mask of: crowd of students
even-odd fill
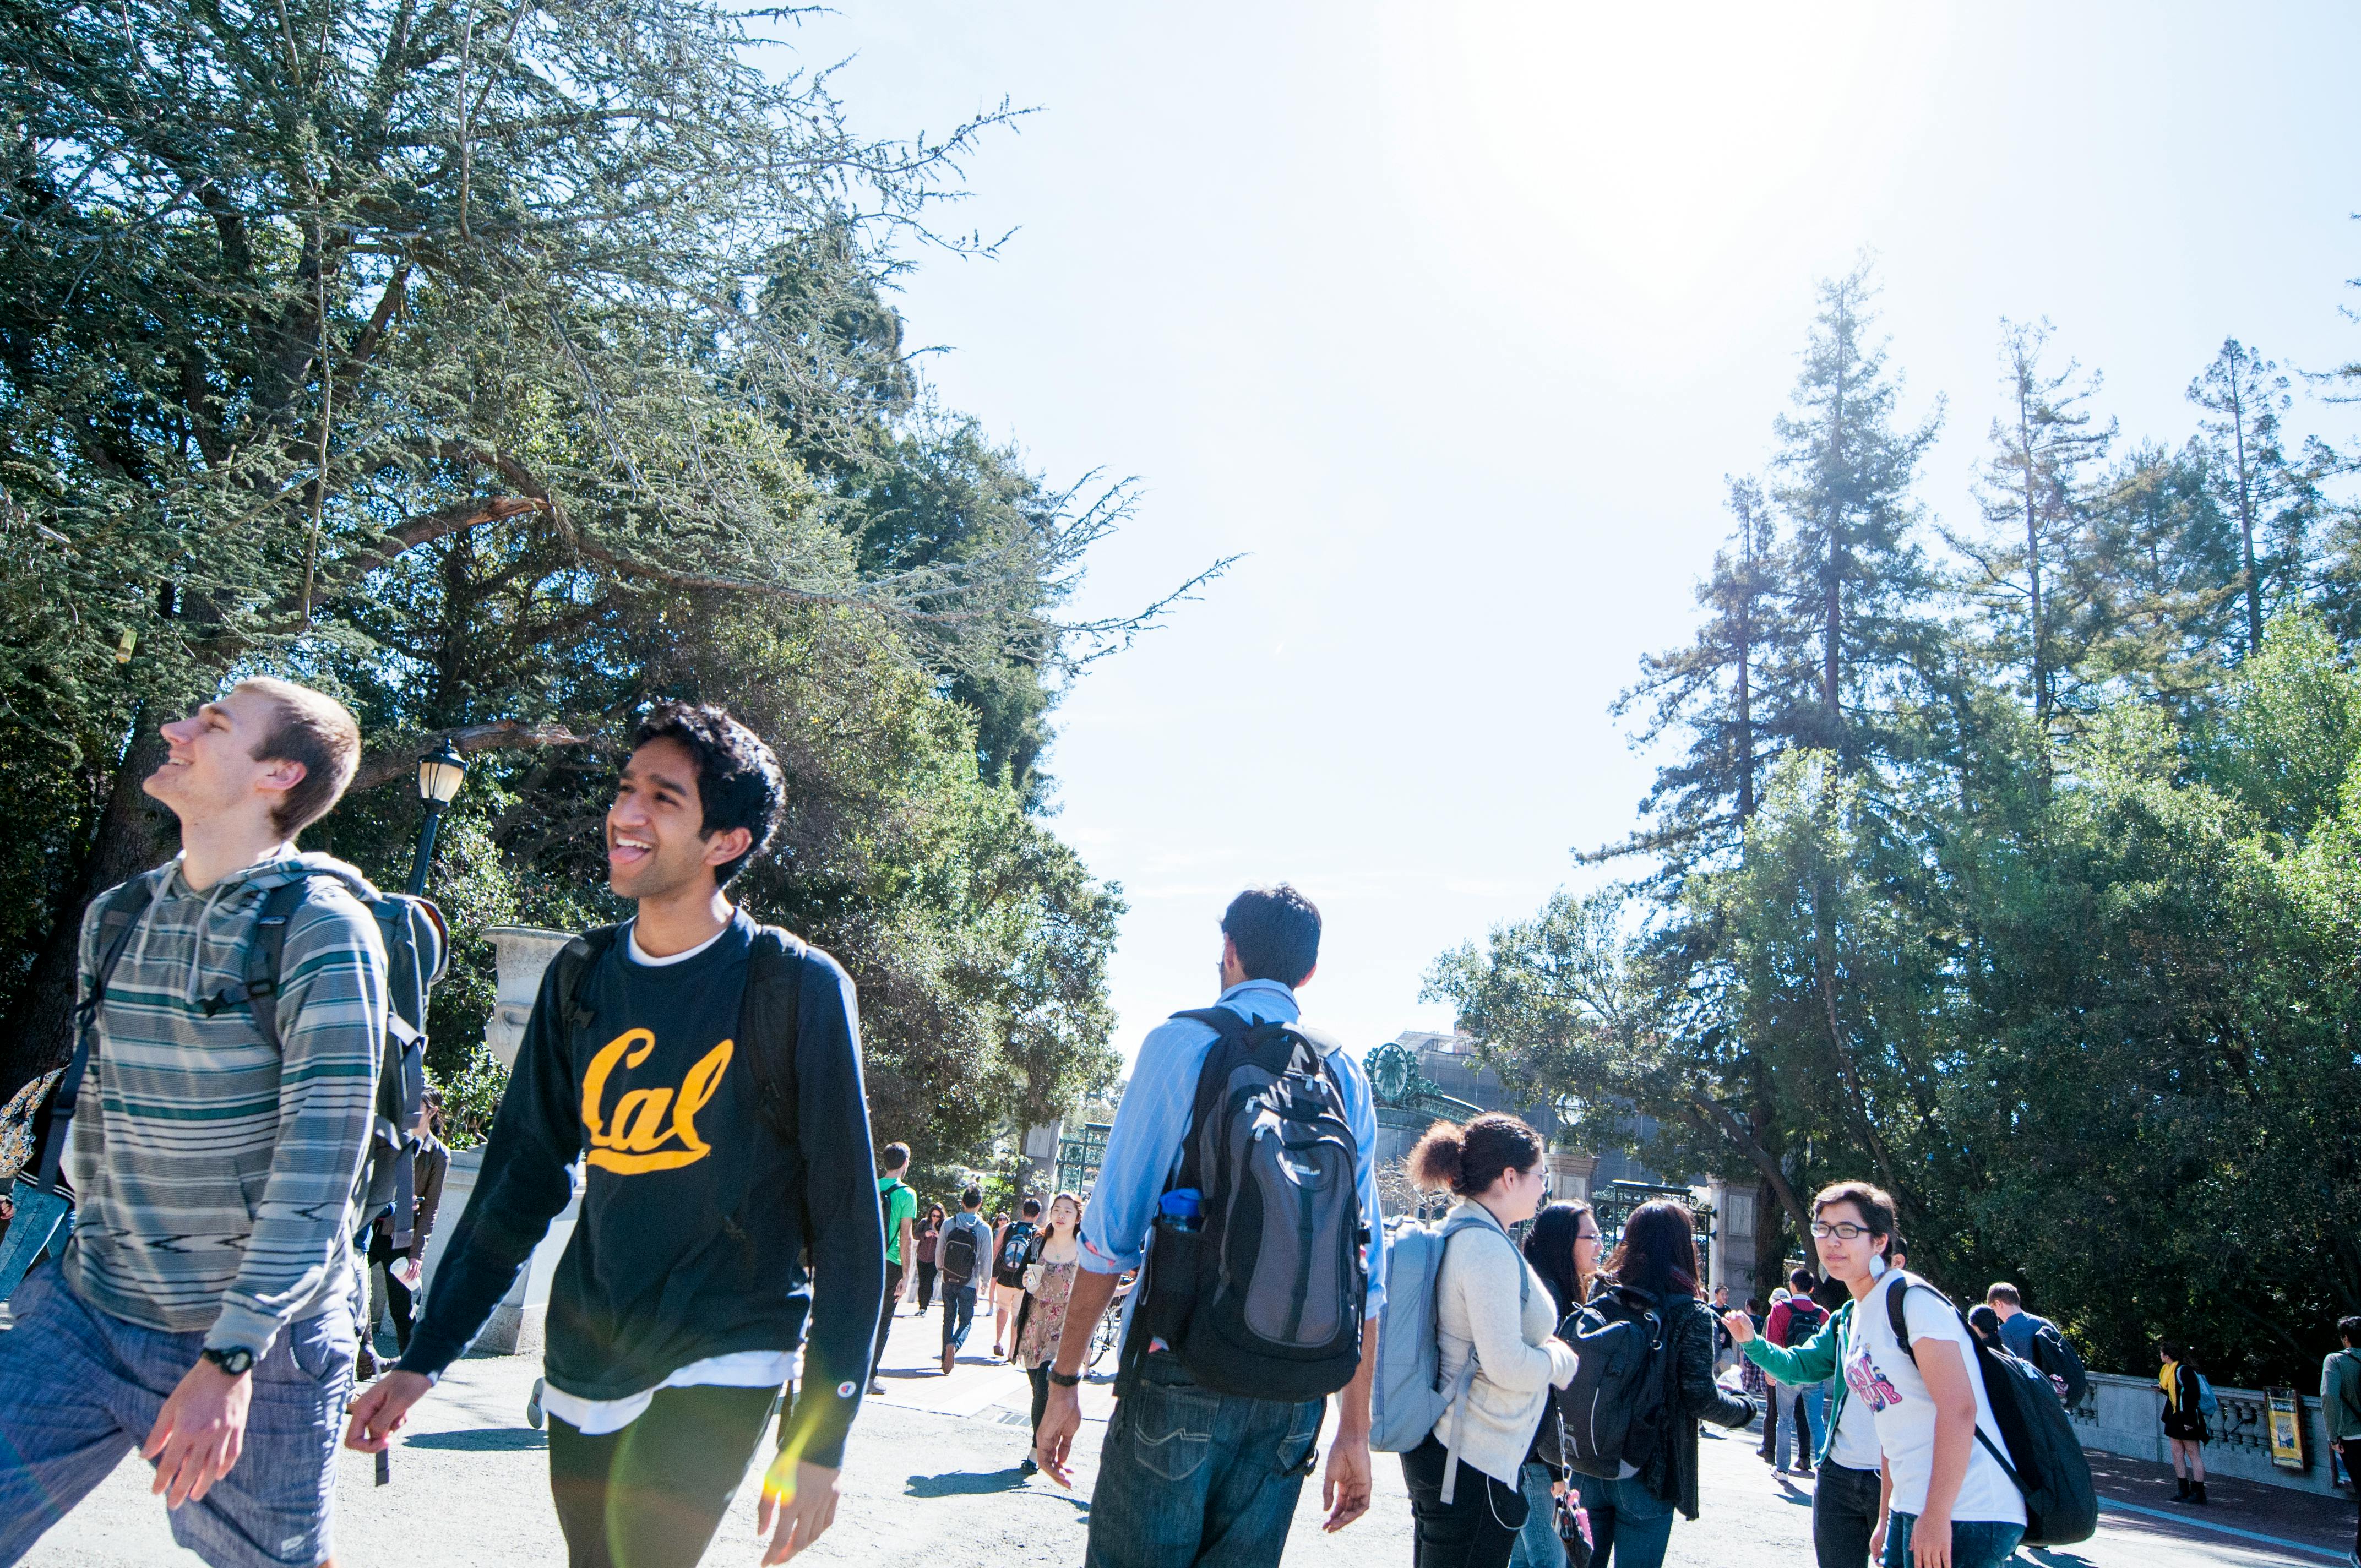
[[[1814,1260],[1757,1313],[1708,1301],[1690,1211],[1668,1201],[1634,1210],[1611,1251],[1588,1204],[1550,1199],[1543,1137],[1509,1114],[1434,1125],[1408,1162],[1420,1187],[1451,1201],[1441,1226],[1389,1225],[1378,1194],[1374,1096],[1360,1063],[1299,1015],[1320,955],[1320,911],[1291,886],[1248,889],[1222,916],[1219,996],[1148,1034],[1086,1201],[1066,1192],[987,1222],[977,1186],[920,1210],[906,1144],[872,1147],[852,981],[832,958],[733,906],[726,889],[773,837],[785,784],[763,741],[716,707],[663,703],[637,724],[604,822],[609,886],[634,916],[575,939],[544,975],[479,1168],[422,1309],[413,1307],[447,1164],[430,1101],[419,1114],[396,1207],[362,1202],[389,1030],[387,953],[357,871],[293,846],[354,776],[360,734],[333,698],[281,681],[248,680],[163,730],[168,757],[144,787],[180,818],[181,852],[96,904],[83,938],[77,1055],[55,1094],[74,1222],[48,1223],[0,1343],[0,1568],[17,1560],[137,1446],[153,1464],[176,1540],[216,1565],[330,1563],[337,1443],[381,1454],[511,1290],[555,1217],[579,1195],[579,1217],[553,1280],[536,1418],[547,1419],[551,1497],[574,1568],[695,1564],[755,1461],[766,1564],[787,1561],[830,1528],[848,1431],[876,1380],[896,1303],[939,1310],[946,1375],[989,1305],[995,1355],[1022,1366],[1031,1386],[1032,1467],[1070,1486],[1082,1370],[1103,1315],[1123,1299],[1116,1408],[1100,1446],[1085,1560],[1092,1568],[1258,1568],[1279,1562],[1303,1481],[1321,1469],[1324,1530],[1340,1530],[1370,1508],[1374,1451],[1397,1454],[1415,1519],[1415,1568],[1557,1568],[1567,1561],[1658,1568],[1677,1517],[1697,1518],[1700,1430],[1764,1421],[1765,1461],[1813,1477],[1813,1540],[1822,1568],[1997,1568],[2028,1524],[1974,1353],[1979,1334],[2038,1364],[2049,1325],[1994,1284],[1974,1327],[1905,1267],[1891,1197],[1858,1180],[1827,1187],[1811,1204]],[[2159,1384],[2183,1494],[2202,1504],[2210,1389],[2182,1346],[2165,1345]],[[237,1004],[264,919],[285,918],[274,1025]],[[2361,1445],[2361,1318],[2322,1382],[2345,1413],[2331,1435]],[[377,1324],[391,1312],[400,1358],[363,1389]],[[1741,1357],[1761,1384],[1724,1385],[1725,1357]]]

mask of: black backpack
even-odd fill
[[[1927,1289],[1959,1315],[2004,1448],[1995,1447],[1979,1425],[1976,1437],[2022,1495],[2027,1518],[2024,1544],[2050,1547],[2069,1545],[2091,1539],[2096,1528],[2096,1498],[2088,1460],[2048,1376],[2038,1368],[1991,1344],[1975,1332],[1957,1306],[1923,1280],[1906,1274],[1883,1288],[1889,1322],[1897,1343],[1914,1360],[1903,1302],[1909,1288]]]
[[[2032,1362],[2039,1370],[2064,1385],[2063,1403],[2070,1409],[2081,1402],[2089,1382],[2085,1363],[2055,1323],[2045,1320],[2037,1329],[2032,1346]]]
[[[1806,1343],[1826,1321],[1827,1313],[1807,1297],[1791,1296],[1787,1303],[1788,1314],[1784,1332],[1783,1347],[1792,1348]]]
[[[1298,1024],[1244,1020],[1225,1007],[1175,1014],[1213,1028],[1217,1037],[1207,1049],[1172,1190],[1197,1190],[1200,1213],[1192,1225],[1159,1215],[1143,1276],[1140,1314],[1126,1342],[1126,1376],[1134,1379],[1151,1337],[1163,1338],[1199,1383],[1216,1392],[1290,1403],[1321,1398],[1347,1385],[1359,1365],[1367,1283],[1363,1247],[1367,1240],[1356,1185],[1357,1147],[1323,1039]]]
[[[1577,1366],[1572,1381],[1556,1394],[1566,1464],[1577,1472],[1604,1478],[1622,1476],[1627,1464],[1635,1471],[1656,1451],[1670,1422],[1674,1353],[1669,1325],[1661,1311],[1637,1305],[1618,1290],[1609,1290],[1568,1314],[1558,1333],[1577,1354]]]
[[[974,1277],[980,1251],[976,1227],[972,1224],[961,1224],[955,1219],[945,1225],[939,1237],[939,1272],[946,1288],[965,1286]]]
[[[287,932],[316,879],[330,878],[343,884],[377,922],[387,959],[388,1014],[378,1078],[372,1130],[360,1188],[356,1228],[390,1214],[393,1246],[410,1244],[416,1201],[414,1160],[421,1146],[413,1131],[423,1102],[426,1013],[430,991],[448,963],[448,928],[434,903],[412,894],[382,893],[358,879],[323,869],[267,892],[247,949],[244,979],[202,1003],[208,1017],[229,1006],[245,1005],[269,1047],[280,1049],[276,1003]],[[90,986],[75,1008],[75,1048],[42,1113],[47,1122],[38,1164],[39,1188],[60,1192],[59,1171],[77,1100],[96,1040],[96,1021],[108,982],[150,900],[151,890],[143,877],[112,889],[99,905],[96,947],[100,956]]]
[[[1035,1222],[1020,1220],[1010,1223],[1004,1234],[999,1253],[995,1261],[994,1277],[995,1283],[1007,1287],[1021,1287],[1030,1258],[1030,1249],[1038,1228]]]

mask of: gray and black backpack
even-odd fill
[[[357,1228],[390,1212],[396,1248],[409,1245],[415,1209],[414,1162],[421,1145],[413,1130],[424,1099],[427,1004],[431,990],[447,967],[448,938],[445,919],[433,902],[412,894],[381,893],[357,875],[323,869],[268,890],[246,951],[243,979],[202,1002],[208,1015],[232,1006],[246,1006],[267,1044],[279,1050],[278,993],[290,924],[319,879],[339,882],[376,921],[387,959],[388,1008],[369,1145],[357,1195]],[[75,1050],[50,1095],[37,1166],[38,1187],[60,1192],[60,1168],[75,1105],[96,1041],[96,1019],[108,983],[148,905],[148,884],[137,877],[103,895],[97,916],[97,962],[91,984],[75,1007]]]
[[[1356,1184],[1357,1145],[1323,1038],[1301,1025],[1246,1020],[1220,1007],[1175,1014],[1213,1028],[1171,1192],[1191,1189],[1201,1195],[1194,1220],[1167,1212],[1158,1220],[1145,1273],[1138,1314],[1126,1346],[1126,1375],[1134,1374],[1151,1337],[1164,1339],[1200,1384],[1217,1392],[1290,1402],[1318,1398],[1345,1387],[1359,1365],[1367,1286],[1364,1226]]]

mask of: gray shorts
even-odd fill
[[[92,1308],[71,1292],[53,1261],[29,1274],[11,1300],[15,1327],[0,1334],[0,1568],[13,1563],[148,1438],[166,1398],[199,1357],[204,1335],[148,1330]],[[311,1568],[329,1557],[336,1448],[357,1344],[355,1307],[349,1301],[287,1327],[256,1367],[243,1450],[234,1468],[200,1500],[189,1501],[168,1517],[174,1540],[217,1568]]]

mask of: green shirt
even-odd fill
[[[1829,1316],[1818,1332],[1805,1345],[1790,1348],[1773,1345],[1759,1332],[1743,1345],[1742,1354],[1776,1381],[1795,1387],[1832,1381],[1827,1414],[1814,1463],[1826,1463],[1850,1391],[1846,1380],[1837,1374],[1844,1329],[1855,1305],[1849,1300]]]
[[[886,1258],[890,1264],[899,1265],[904,1262],[901,1241],[905,1222],[915,1222],[917,1202],[914,1190],[897,1178],[879,1179],[877,1185],[882,1195],[889,1186],[895,1188],[886,1202],[885,1223]]]

